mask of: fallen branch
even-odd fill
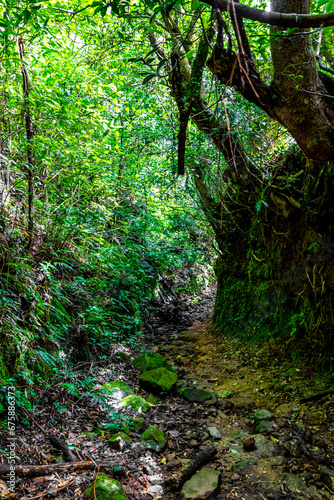
[[[184,483],[192,477],[198,469],[205,465],[215,456],[217,452],[216,448],[212,445],[202,450],[198,453],[194,457],[188,467],[181,471],[180,475],[174,475],[168,482],[172,489],[178,489],[182,487]]]
[[[78,470],[94,470],[98,468],[103,469],[112,469],[118,464],[110,462],[93,463],[92,461],[83,461],[79,462],[65,463],[60,464],[42,465],[15,465],[15,476],[37,477],[50,475],[54,473],[71,472]],[[0,465],[0,477],[7,476],[13,471],[11,466],[7,465]]]
[[[44,428],[39,425],[31,414],[23,407],[22,409],[26,414],[32,421],[44,434],[48,438],[50,442],[56,449],[60,449],[63,453],[66,460],[70,462],[77,462],[78,457],[66,446],[65,442],[56,436],[47,433]]]
[[[66,445],[65,442],[54,435],[49,435],[48,437],[50,442],[55,448],[60,449],[63,453],[66,460],[66,461],[71,462],[77,462],[78,458]]]
[[[334,388],[327,390],[312,394],[312,395],[302,398],[300,400],[301,403],[306,403],[306,402],[319,400],[323,397],[332,394],[334,394]]]

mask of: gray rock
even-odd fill
[[[122,485],[116,480],[107,476],[103,473],[99,473],[98,477],[90,487],[85,490],[83,494],[83,498],[91,500],[97,499],[98,500],[102,500],[107,498],[110,500],[128,500],[124,492]]]
[[[274,442],[268,439],[263,435],[259,434],[254,436],[255,442],[257,449],[254,453],[258,458],[269,458],[278,454],[278,449]]]
[[[180,389],[179,394],[188,401],[193,402],[199,402],[197,403],[203,402],[209,400],[213,400],[215,403],[217,400],[217,398],[215,394],[211,392],[207,391],[203,389],[199,389],[190,387],[188,387]]]
[[[154,485],[149,487],[148,486],[147,493],[149,494],[155,497],[155,496],[160,495],[163,493],[163,489],[162,486],[158,485]]]
[[[167,393],[173,390],[176,385],[178,377],[174,372],[167,370],[164,366],[159,368],[142,373],[139,378],[139,383],[144,389],[157,394],[163,393]]]
[[[211,426],[213,427],[208,427],[208,430],[212,438],[217,439],[221,439],[222,435],[221,434],[217,428],[218,427]]]
[[[163,483],[163,479],[160,477],[156,475],[149,475],[147,479],[149,480],[152,485],[161,484]]]
[[[125,448],[127,444],[131,444],[131,438],[126,434],[122,432],[120,432],[111,437],[108,441],[109,443],[112,448],[118,450],[122,450]]]
[[[153,475],[154,473],[151,467],[145,464],[143,467],[143,471],[144,473],[149,475]]]
[[[136,358],[134,359],[133,364],[135,368],[142,372],[150,371],[158,368],[163,367],[169,369],[171,368],[167,360],[161,355],[155,352],[150,351],[146,351],[141,354]]]
[[[220,472],[209,468],[202,468],[188,481],[184,485],[181,492],[181,500],[205,500],[215,495],[218,489],[220,477]]]
[[[268,421],[260,421],[257,425],[255,429],[256,431],[257,432],[265,434],[270,434],[270,433],[275,431],[275,422],[270,420]]]
[[[166,438],[164,434],[158,427],[154,426],[150,426],[142,435],[142,441],[145,447],[154,451],[158,451],[162,450],[165,446],[167,442]]]
[[[271,420],[274,416],[269,410],[263,409],[261,410],[257,410],[254,415],[254,417],[256,424],[257,424],[262,421],[266,421]]]

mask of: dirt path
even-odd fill
[[[302,364],[295,365],[288,359],[278,359],[267,346],[246,345],[217,333],[209,319],[212,314],[215,289],[211,287],[193,304],[185,303],[180,310],[174,306],[175,315],[168,321],[168,307],[160,317],[157,311],[149,318],[145,333],[148,348],[165,356],[176,368],[178,387],[174,393],[154,398],[140,388],[139,379],[140,372],[133,367],[132,360],[140,351],[123,345],[113,345],[110,359],[80,366],[71,372],[67,371],[55,378],[50,389],[39,389],[33,419],[48,433],[63,438],[80,460],[89,460],[93,465],[104,461],[112,465],[106,472],[121,483],[129,500],[160,499],[167,500],[183,498],[180,489],[168,488],[171,477],[177,477],[206,450],[214,445],[218,453],[204,466],[220,473],[220,485],[211,498],[256,500],[273,499],[311,499],[334,498],[333,447],[334,417],[333,394],[328,394],[317,400],[301,403],[302,398],[329,388],[327,381]],[[98,469],[66,472],[60,470],[33,478],[17,477],[15,499],[52,498],[62,500],[83,498],[84,491],[93,482]],[[57,465],[64,457],[51,446],[47,438],[33,422],[22,417],[16,428],[16,454],[20,465]],[[122,404],[123,393],[101,398],[101,386],[119,379],[150,404],[142,411]],[[142,442],[142,430],[151,425],[158,426],[164,433],[168,444],[160,451],[149,450]],[[187,389],[202,388],[213,395],[203,401],[189,401],[178,393]],[[111,446],[110,439],[119,431],[126,431],[132,442],[124,442],[116,449]],[[9,437],[4,429],[0,436],[1,460],[5,465]],[[207,494],[195,492],[189,498],[208,498]],[[143,427],[135,427],[134,422],[137,417],[143,418]]]
[[[215,392],[218,396],[218,403],[213,407],[197,404],[198,420],[203,428],[216,427],[221,436],[214,440],[218,452],[217,459],[209,465],[221,472],[221,490],[215,498],[275,499],[282,498],[334,498],[333,487],[334,482],[330,477],[329,467],[333,464],[333,423],[334,419],[333,396],[329,394],[316,402],[301,403],[300,399],[307,394],[319,392],[325,388],[325,382],[305,367],[296,367],[291,363],[270,358],[266,347],[244,345],[237,341],[217,334],[210,322],[196,323],[170,346],[161,348],[159,352],[166,353],[172,351],[171,358],[184,370],[180,384],[191,385]]]

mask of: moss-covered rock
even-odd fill
[[[167,442],[167,441],[164,434],[158,427],[154,426],[149,426],[144,432],[141,437],[143,442],[145,446],[156,451],[158,451],[162,450],[165,446]]]
[[[139,396],[135,395],[130,395],[121,400],[119,404],[126,407],[131,406],[133,410],[139,412],[137,413],[142,413],[148,410],[148,409],[150,405],[145,399]]]
[[[265,409],[260,409],[262,410],[257,410],[254,415],[255,423],[257,423],[257,424],[264,421],[268,421],[272,419],[273,417],[273,415],[269,410]]]
[[[139,379],[139,382],[142,387],[147,390],[154,393],[159,394],[163,392],[168,393],[175,387],[178,377],[175,373],[170,371],[163,367],[161,367],[154,370],[147,371],[142,374]]]
[[[146,397],[147,402],[154,406],[155,405],[156,405],[158,401],[157,402],[157,398],[152,394],[149,394],[147,398]]]
[[[96,482],[86,489],[83,496],[86,500],[94,500],[96,497],[96,500],[128,500],[126,495],[120,482],[114,479],[109,477],[102,473],[99,473]]]
[[[147,425],[145,423],[145,419],[141,417],[137,417],[132,420],[134,421],[132,421],[135,432],[140,432],[144,430]]]
[[[164,367],[168,369],[172,369],[171,368],[167,360],[161,355],[152,351],[146,351],[139,356],[132,362],[135,368],[142,372],[153,370],[157,368]]]
[[[207,391],[203,389],[199,388],[188,387],[184,387],[179,390],[179,394],[188,401],[193,402],[199,402],[197,403],[203,402],[208,400],[212,400],[215,402],[217,401],[217,397],[215,393]]]
[[[122,381],[120,380],[116,380],[112,382],[109,382],[103,385],[102,388],[103,389],[111,393],[117,393],[119,392],[123,399],[126,396],[133,395],[134,393],[132,389]]]
[[[113,436],[108,440],[108,442],[113,449],[122,450],[127,444],[131,444],[131,439],[128,435],[123,432],[119,432]]]

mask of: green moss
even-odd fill
[[[157,404],[157,399],[153,394],[149,394],[147,398],[146,397],[147,402],[151,404],[153,406]]]
[[[86,489],[83,495],[85,499],[90,500],[94,500],[96,496],[96,500],[128,500],[124,492],[122,485],[116,480],[107,476],[103,473],[99,473],[96,482],[91,485],[88,489]]]
[[[139,412],[140,413],[147,411],[150,405],[145,399],[139,396],[135,395],[131,395],[124,398],[124,399],[120,401],[120,404],[126,407],[131,406],[134,410]]]
[[[214,320],[218,328],[225,332],[245,340],[262,341],[266,339],[283,335],[290,335],[291,331],[289,324],[290,319],[294,312],[293,303],[290,296],[282,290],[282,285],[278,271],[280,266],[280,258],[278,252],[272,256],[272,267],[267,264],[258,263],[252,256],[249,261],[240,258],[240,265],[238,269],[229,262],[219,261],[216,267],[218,286],[215,307]]]
[[[147,428],[142,435],[142,440],[146,446],[157,451],[158,451],[164,448],[167,442],[167,441],[164,434],[158,427],[154,426],[151,426]]]
[[[121,449],[125,443],[130,444],[132,440],[131,439],[128,435],[123,432],[119,432],[110,438],[108,441],[111,447],[115,449]]]
[[[144,427],[145,429],[145,419],[141,417],[136,417],[138,418],[134,418],[132,422],[134,427],[134,430],[137,432],[139,432],[143,430]]]
[[[156,369],[145,372],[139,377],[139,382],[142,387],[149,391],[157,394],[170,392],[175,386],[178,378],[174,372],[168,371],[165,367],[161,367]]]
[[[142,372],[153,370],[157,368],[164,367],[168,369],[172,369],[171,368],[167,360],[161,355],[152,351],[146,351],[137,357],[133,362],[135,368]]]
[[[121,391],[124,396],[133,395],[134,393],[132,389],[122,381],[121,380],[117,380],[112,382],[107,383],[102,386],[102,389],[106,390],[112,393],[119,391]]]

